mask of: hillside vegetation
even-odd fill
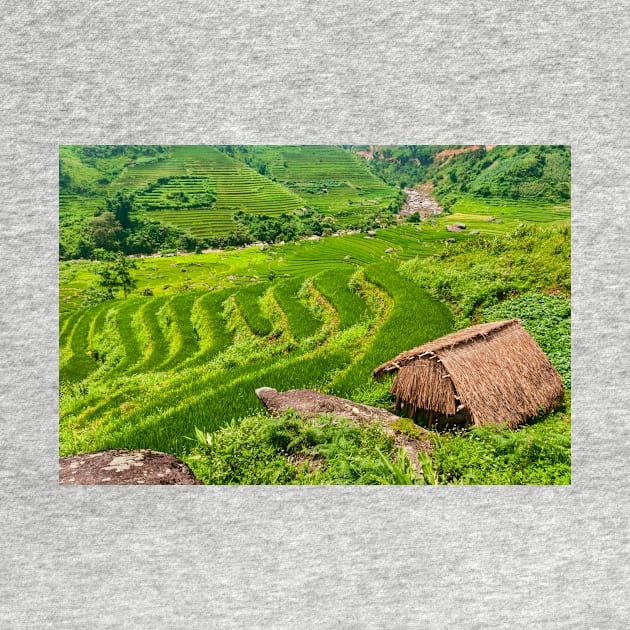
[[[113,448],[150,448],[183,457],[209,483],[570,483],[570,209],[566,202],[514,197],[497,188],[496,197],[447,188],[443,194],[460,193],[449,214],[414,223],[395,218],[402,193],[367,169],[370,161],[343,147],[61,147],[67,220],[76,242],[86,239],[93,260],[69,260],[60,262],[60,455]],[[266,415],[254,392],[256,387],[309,388],[394,410],[387,380],[378,384],[369,376],[374,367],[402,351],[473,323],[519,316],[562,375],[568,394],[565,406],[516,431],[478,429],[432,434],[433,454],[422,462],[425,475],[418,477],[389,437],[375,428],[368,432],[343,423],[332,426],[326,417],[304,422],[290,413],[275,420]],[[228,239],[239,233],[247,242],[267,229],[267,244],[200,253],[207,238]],[[117,252],[177,248],[184,242],[199,253],[133,259],[113,258]],[[134,280],[127,288],[110,281],[115,259]],[[434,146],[427,156],[425,179],[441,171]],[[523,154],[518,147],[503,147],[498,162]],[[363,223],[359,231],[334,233],[354,221]],[[411,420],[401,420],[401,428],[412,436],[417,429]],[[461,232],[446,230],[454,220],[467,224]],[[442,158],[460,161],[477,149]]]
[[[524,145],[517,146],[498,145],[494,146],[452,146],[430,147],[404,146],[375,148],[366,163],[372,171],[390,183],[404,187],[427,183],[433,194],[447,210],[457,202],[467,197],[479,198],[504,202],[513,201],[535,203],[566,203],[570,198],[571,164],[570,146]]]

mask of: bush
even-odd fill
[[[474,427],[467,433],[459,435],[445,435],[436,440],[434,458],[441,481],[445,483],[474,484],[571,484],[571,426],[566,410],[560,410],[537,422],[514,431],[506,430],[494,426]]]
[[[290,410],[278,418],[260,415],[233,422],[212,434],[197,433],[196,446],[186,460],[198,477],[207,484],[362,484],[395,483],[400,479],[400,470],[408,471],[409,464],[399,457],[395,463],[393,472],[384,463],[379,451],[388,459],[394,455],[394,443],[378,422],[363,429],[353,425],[350,420],[323,415],[308,419],[301,418]]]

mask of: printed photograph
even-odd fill
[[[563,145],[68,145],[59,147],[59,482],[64,485],[156,485],[538,485],[571,484],[571,149]]]

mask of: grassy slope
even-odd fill
[[[328,215],[336,216],[338,221],[342,224],[346,215],[359,213],[363,210],[376,210],[388,207],[396,198],[397,192],[372,174],[366,167],[363,161],[351,152],[336,146],[255,146],[247,148],[246,152],[236,152],[237,157],[265,165],[270,176],[294,191],[304,199],[306,204]]]
[[[395,293],[404,284],[410,299],[424,300],[424,292],[399,277],[391,263],[380,263],[364,277],[354,279],[355,294],[348,289],[349,273],[325,273],[297,286],[281,280],[225,290],[219,300],[210,301],[214,293],[188,291],[172,296],[137,298],[104,304],[70,315],[64,333],[67,349],[62,378],[61,427],[60,438],[62,453],[118,446],[144,446],[182,453],[182,435],[191,435],[195,425],[212,431],[231,418],[243,416],[260,406],[252,390],[262,384],[279,387],[325,387],[350,366],[363,366],[364,346],[385,321],[397,322],[394,336],[403,344],[405,326],[415,328],[406,332],[419,334],[415,323],[406,319],[407,302],[383,305],[378,299],[381,290],[373,280]],[[113,310],[97,355],[87,344],[86,332],[104,309]],[[429,321],[442,322],[442,306],[429,300],[425,307],[428,313],[436,312]],[[352,380],[359,384],[369,380],[368,364]],[[222,319],[233,336],[231,345],[224,338]],[[215,338],[220,347],[219,354],[208,354]],[[291,308],[281,308],[290,298],[297,303]],[[427,329],[425,337],[435,334]]]
[[[446,300],[458,316],[458,327],[474,322],[519,317],[561,373],[567,390],[566,400],[557,410],[514,431],[493,427],[473,428],[464,432],[433,434],[433,469],[439,483],[460,484],[569,484],[571,479],[569,245],[569,232],[565,229],[521,228],[513,233],[485,239],[471,247],[462,245],[429,260],[413,260],[402,267],[409,282],[425,284],[434,295]],[[249,483],[373,483],[378,461],[374,459],[374,449],[358,454],[358,442],[345,440],[343,448],[329,446],[330,437],[286,418],[277,422],[257,418],[224,427],[213,444],[199,445],[188,462],[208,483],[232,483],[244,480]],[[395,346],[398,328],[401,342],[411,334],[403,319],[413,315],[413,306],[405,303],[404,295],[397,295],[398,316],[392,314],[380,328],[374,341],[349,369],[341,372],[328,389],[348,380],[349,373],[360,372],[363,358],[378,346],[378,335],[382,335]],[[360,379],[347,388],[356,401],[386,406],[392,402],[385,389]],[[262,445],[271,465],[263,467],[252,453],[253,438]],[[505,283],[508,299],[501,300],[494,290],[497,276]],[[401,281],[387,283],[390,294],[407,289]],[[305,464],[297,467],[287,465],[288,454]],[[415,425],[400,421],[400,428],[413,434]],[[275,438],[277,431],[291,434],[284,443]],[[232,454],[243,447],[244,459],[236,461]],[[479,287],[479,279],[487,276],[489,284]],[[414,482],[413,475],[401,475],[405,482]],[[346,468],[339,469],[339,458],[346,462]],[[468,319],[462,314],[473,304]],[[316,421],[326,428],[326,418]],[[385,479],[379,475],[380,483],[394,483]],[[371,279],[376,279],[378,268],[374,268]],[[410,296],[409,300],[418,301],[418,296]],[[393,329],[385,336],[388,324]],[[391,347],[389,356],[398,349]],[[457,285],[450,281],[459,278]]]

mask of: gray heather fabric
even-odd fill
[[[107,2],[5,2],[0,38],[2,133],[0,145],[2,280],[0,494],[0,628],[324,628],[625,628],[628,621],[628,318],[628,48],[628,2],[335,2]],[[57,487],[57,145],[79,143],[367,143],[570,143],[573,148],[574,311],[573,484],[569,487],[307,488]]]

